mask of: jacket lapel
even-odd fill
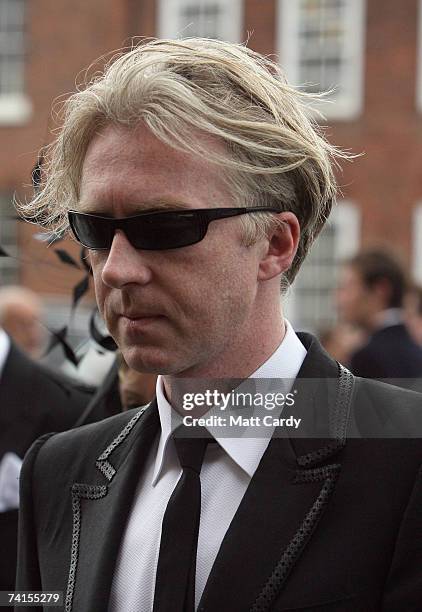
[[[125,427],[106,449],[97,457],[96,466],[101,484],[74,483],[72,487],[72,507],[73,521],[72,546],[69,564],[69,574],[65,602],[65,611],[91,612],[95,610],[106,610],[118,551],[141,471],[159,427],[159,421],[156,404],[154,402],[136,413]]]
[[[310,437],[273,437],[249,486],[225,537],[214,564],[198,608],[198,612],[212,612],[219,609],[234,612],[262,612],[270,610],[288,582],[290,572],[299,563],[303,551],[309,544],[334,490],[341,467],[339,454],[345,443],[345,434],[353,387],[353,376],[344,368],[329,358],[311,336],[300,335],[308,353],[295,384],[299,399],[294,412],[303,418]]]

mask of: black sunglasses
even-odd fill
[[[87,248],[94,250],[107,250],[111,248],[116,230],[122,230],[133,247],[137,249],[152,250],[159,250],[180,248],[200,242],[205,236],[210,222],[219,219],[260,212],[282,212],[274,207],[259,207],[239,208],[188,209],[184,210],[146,212],[123,218],[114,218],[68,210],[68,216],[70,227],[77,241]]]

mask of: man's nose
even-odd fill
[[[128,284],[134,283],[140,285],[146,284],[151,281],[152,273],[150,268],[147,264],[144,256],[144,252],[133,247],[122,230],[117,230],[114,236],[112,244],[103,267],[101,275],[103,283],[108,286],[114,288],[120,288]]]

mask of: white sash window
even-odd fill
[[[163,38],[186,37],[191,37],[195,36],[213,38],[235,42],[241,42],[243,26],[242,19],[243,0],[159,0],[158,7],[158,36]]]
[[[338,281],[338,271],[342,261],[351,257],[358,252],[360,240],[360,216],[358,208],[352,203],[344,201],[336,206],[302,266],[292,286],[283,300],[286,304],[285,313],[296,329],[316,332],[332,326],[336,319],[336,313],[334,296]]]
[[[11,196],[9,195],[0,193],[0,245],[11,257],[0,257],[0,286],[15,283],[18,277],[18,263],[16,258],[18,253],[17,248],[17,227],[16,212],[13,205]]]
[[[18,124],[28,119],[31,109],[29,101],[25,95],[24,77],[25,65],[25,37],[24,28],[25,0],[0,0],[0,125]]]
[[[278,33],[280,62],[290,82],[314,93],[333,91],[318,108],[327,118],[338,119],[351,119],[356,117],[362,110],[365,4],[365,0],[278,0]]]

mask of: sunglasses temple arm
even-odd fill
[[[250,211],[247,208],[243,207],[238,209],[228,208],[226,213],[221,209],[215,210],[211,210],[203,211],[202,216],[204,220],[207,224],[212,221],[224,218],[228,218],[245,214]]]

